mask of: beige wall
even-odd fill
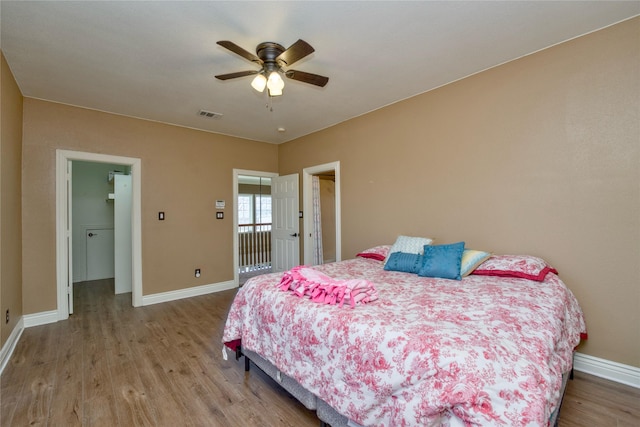
[[[26,98],[24,105],[23,173],[23,238],[24,258],[23,289],[25,314],[56,310],[55,219],[55,149],[62,149],[140,158],[142,165],[142,252],[143,295],[147,295],[233,280],[233,220],[232,216],[233,168],[276,172],[277,168],[277,149],[275,145],[241,139]],[[224,220],[215,220],[215,200],[226,200],[228,208]],[[202,268],[202,275],[197,280],[194,276],[194,268]],[[158,222],[158,211],[164,211],[167,219]]]
[[[579,347],[580,352],[640,368],[640,21],[639,17],[501,66],[322,131],[279,146],[279,173],[302,172],[302,168],[334,161],[341,161],[342,203],[342,258],[350,257],[366,247],[393,242],[398,234],[429,236],[441,243],[465,240],[468,247],[503,253],[521,253],[541,256],[558,269],[561,277],[578,298],[585,313],[590,339]]]
[[[22,246],[21,195],[21,161],[23,98],[5,59],[4,55],[0,52],[0,200],[0,348],[4,345],[22,315]],[[8,309],[10,313],[10,321],[6,324],[5,315]]]

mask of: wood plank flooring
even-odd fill
[[[131,294],[113,296],[113,280],[84,282],[75,287],[75,313],[66,321],[26,329],[1,377],[0,400],[0,426],[260,426],[318,427],[319,422],[314,412],[308,410],[257,368],[245,375],[243,361],[222,360],[220,341],[226,315],[235,290],[133,309],[131,305]],[[640,426],[640,390],[579,373],[569,384],[560,417],[559,426]]]

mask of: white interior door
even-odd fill
[[[293,174],[284,176],[272,178],[272,268],[274,272],[286,271],[299,264],[300,255],[299,254],[299,220],[298,216],[299,208],[299,193],[298,174]]]
[[[73,270],[72,225],[72,175],[72,161],[68,159],[66,170],[66,200],[67,204],[66,215],[66,238],[65,240],[66,244],[67,264],[66,285],[68,309],[68,314],[73,314]]]
[[[131,208],[132,198],[131,185],[132,181],[130,175],[114,175],[114,260],[115,294],[132,292],[132,241],[131,237],[132,227],[132,221]]]
[[[101,228],[99,229],[89,229],[86,231],[87,271],[87,281],[110,278],[114,278],[114,232],[113,228]]]

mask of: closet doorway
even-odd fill
[[[56,150],[56,249],[58,306],[57,311],[58,320],[66,320],[73,311],[74,251],[73,213],[74,209],[73,202],[73,164],[79,165],[83,162],[107,164],[121,166],[130,172],[130,180],[127,184],[131,192],[128,218],[124,220],[131,228],[126,247],[131,251],[117,251],[116,255],[123,254],[131,260],[131,270],[127,274],[131,279],[131,290],[124,290],[132,293],[132,306],[142,306],[141,233],[141,159],[102,154],[81,152],[65,150]],[[102,203],[109,203],[109,192],[99,195]],[[103,177],[105,181],[109,179],[108,174]],[[87,235],[94,232],[88,229]],[[84,231],[79,237],[84,238]],[[114,223],[113,228],[118,227]]]
[[[341,227],[340,184],[340,162],[334,162],[303,169],[303,201],[304,223],[304,265],[317,265],[341,260]]]
[[[80,161],[73,161],[71,177],[72,185],[72,233],[73,283],[84,283],[104,279],[115,279],[115,294],[131,292],[131,178],[129,166],[116,164]]]

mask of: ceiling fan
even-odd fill
[[[288,67],[314,52],[314,48],[303,40],[300,39],[286,49],[281,45],[273,42],[262,42],[256,48],[256,56],[231,41],[218,41],[217,44],[246,59],[260,66],[260,70],[251,70],[219,75],[214,76],[221,80],[225,80],[253,75],[257,75],[250,84],[256,91],[263,92],[267,87],[269,96],[280,96],[284,87],[284,81],[280,75],[284,75],[287,78],[322,87],[326,85],[329,79],[320,75],[289,69],[285,70],[284,67]]]

